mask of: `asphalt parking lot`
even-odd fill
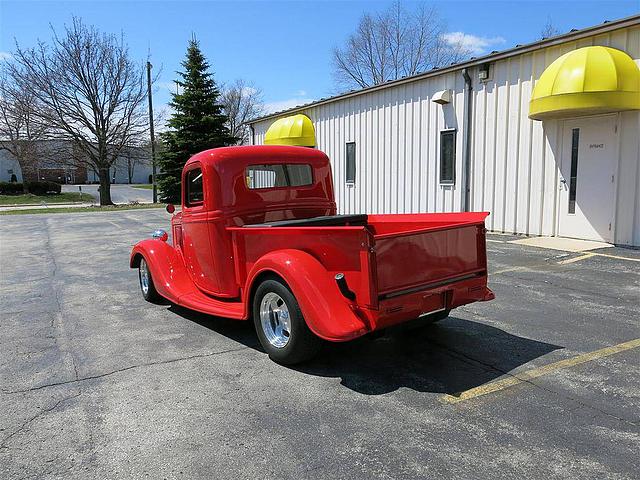
[[[488,244],[494,301],[462,307],[441,323],[410,334],[404,332],[328,346],[317,361],[297,368],[280,367],[263,354],[249,324],[209,317],[171,306],[146,304],[139,293],[136,272],[127,268],[130,246],[159,226],[168,225],[168,215],[162,210],[0,217],[0,479],[37,478],[366,478],[598,478],[637,478],[640,461],[640,251],[610,247],[591,256],[512,244],[512,236],[492,235]]]

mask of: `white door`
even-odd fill
[[[613,241],[614,202],[617,147],[616,116],[602,116],[564,121],[562,143],[558,227],[559,236],[609,242]]]

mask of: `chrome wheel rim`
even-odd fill
[[[277,348],[282,348],[286,346],[290,339],[291,335],[291,323],[289,311],[287,305],[284,301],[277,293],[269,292],[262,299],[260,306],[260,317],[262,330],[268,342],[273,346]]]
[[[139,272],[140,284],[142,292],[147,295],[149,291],[149,284],[150,276],[147,265],[144,259],[142,259],[139,266]]]

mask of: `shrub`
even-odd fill
[[[61,185],[57,183],[48,181],[35,181],[31,182],[25,182],[29,193],[35,195],[57,194],[61,193]],[[0,182],[0,194],[5,195],[19,195],[24,193],[23,183],[9,182]]]
[[[23,193],[23,184],[14,182],[0,182],[0,194],[5,195],[18,195]]]
[[[36,195],[44,195],[50,193],[54,193],[56,194],[61,193],[61,185],[57,183],[48,181],[37,181],[35,182],[27,182],[27,186],[29,193]]]

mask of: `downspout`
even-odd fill
[[[252,125],[250,122],[249,127],[251,131],[251,145],[255,145],[255,130],[253,124]]]
[[[468,68],[463,68],[462,73],[465,83],[466,107],[464,113],[463,150],[463,166],[464,170],[463,181],[463,211],[470,211],[470,192],[471,184],[470,180],[471,174],[471,140],[472,118],[472,108],[473,102],[471,77],[469,75]]]

